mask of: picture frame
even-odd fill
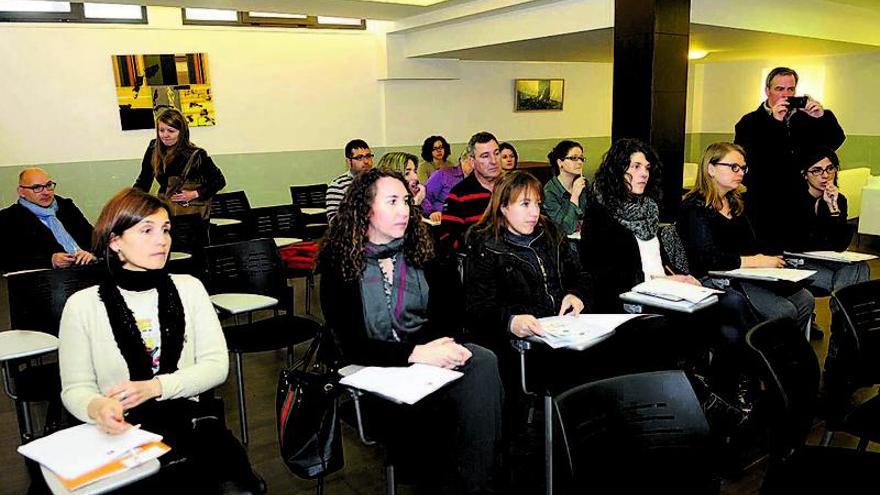
[[[539,111],[559,111],[563,110],[564,100],[564,79],[514,79],[514,112]]]

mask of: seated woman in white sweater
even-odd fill
[[[251,470],[243,449],[218,418],[206,410],[206,404],[198,402],[198,395],[225,382],[228,370],[228,353],[220,324],[205,289],[197,279],[187,275],[169,275],[164,268],[171,246],[169,208],[162,200],[137,190],[127,188],[113,197],[103,209],[95,226],[94,252],[106,261],[110,275],[101,283],[70,296],[61,318],[59,357],[64,405],[77,419],[95,424],[107,434],[119,434],[137,424],[162,435],[173,451],[162,458],[163,464],[175,464],[147,482],[157,488],[186,485],[203,492],[259,493],[265,488]]]

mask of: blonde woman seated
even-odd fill
[[[117,435],[137,425],[162,435],[172,451],[161,458],[163,468],[158,476],[145,481],[144,493],[181,486],[194,493],[259,493],[265,490],[250,468],[245,451],[217,417],[197,397],[224,382],[228,371],[228,354],[220,324],[203,285],[189,275],[169,275],[164,266],[171,248],[169,206],[161,200],[135,189],[125,189],[113,197],[102,210],[95,227],[94,252],[105,259],[110,273],[102,283],[75,293],[68,300],[61,319],[59,356],[63,404],[78,420],[94,424],[107,434]]]
[[[695,186],[687,195],[680,208],[677,227],[690,261],[691,274],[706,279],[709,271],[752,267],[781,268],[786,266],[781,256],[771,256],[760,253],[754,231],[745,213],[746,205],[742,198],[742,180],[748,170],[744,149],[734,143],[720,142],[709,146],[703,154],[697,174]],[[742,281],[732,281],[732,287],[745,295],[758,314],[765,319],[786,317],[796,320],[804,329],[810,320],[814,305],[814,297],[806,289],[780,284],[758,284]],[[707,280],[711,284],[717,285],[722,282]]]
[[[425,198],[426,192],[424,185],[421,184],[417,171],[417,166],[418,158],[413,154],[402,152],[390,152],[383,155],[377,166],[378,169],[388,172],[396,172],[403,176],[406,181],[409,190],[412,196],[412,204],[420,206]]]

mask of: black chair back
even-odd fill
[[[880,383],[880,280],[872,280],[843,288],[834,292],[831,301],[833,319],[831,328],[836,352],[834,364],[847,368],[842,371],[855,387]]]
[[[210,246],[205,249],[205,255],[207,268],[206,283],[209,294],[224,293],[248,293],[265,295],[276,298],[282,308],[292,311],[292,297],[286,286],[286,282],[282,270],[282,263],[275,244],[273,240],[265,238],[233,243]]]
[[[290,186],[291,201],[293,205],[302,208],[323,208],[326,206],[325,199],[327,184],[311,184],[313,185]]]
[[[243,221],[247,219],[251,207],[248,199],[244,191],[235,191],[233,192],[217,194],[212,198],[210,216],[214,217],[236,219]]]
[[[285,237],[300,237],[297,235],[301,230],[301,221],[299,209],[292,205],[279,205],[277,206],[263,207],[251,209],[251,237],[255,239],[260,238]]]
[[[674,370],[619,376],[581,385],[565,392],[554,398],[554,413],[558,420],[562,449],[562,460],[567,466],[572,492],[619,493],[718,493],[719,486],[713,471],[714,458],[709,435],[709,427],[693,389],[682,371]]]
[[[99,283],[107,273],[103,263],[94,265],[78,266],[62,269],[44,270],[12,274],[7,277],[11,326],[15,329],[40,331],[57,336],[62,313],[67,300],[75,292]]]
[[[749,331],[746,337],[747,345],[754,353],[763,392],[756,406],[768,420],[768,425],[771,436],[771,454],[777,459],[783,458],[803,445],[812,426],[818,398],[819,382],[819,367],[818,360],[811,346],[803,337],[803,330],[791,319],[776,319],[761,323]]]
[[[171,217],[171,224],[172,250],[196,255],[201,253],[204,248],[208,243],[208,225],[199,214],[186,214]]]

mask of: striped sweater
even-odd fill
[[[347,172],[337,177],[329,183],[325,194],[326,212],[328,222],[332,221],[337,212],[341,202],[347,189],[353,180],[353,175],[349,170]]]
[[[492,192],[483,187],[477,179],[476,174],[472,173],[452,188],[447,196],[442,215],[441,227],[439,239],[444,248],[456,251],[463,246],[463,238],[468,228],[480,219],[489,204]]]

